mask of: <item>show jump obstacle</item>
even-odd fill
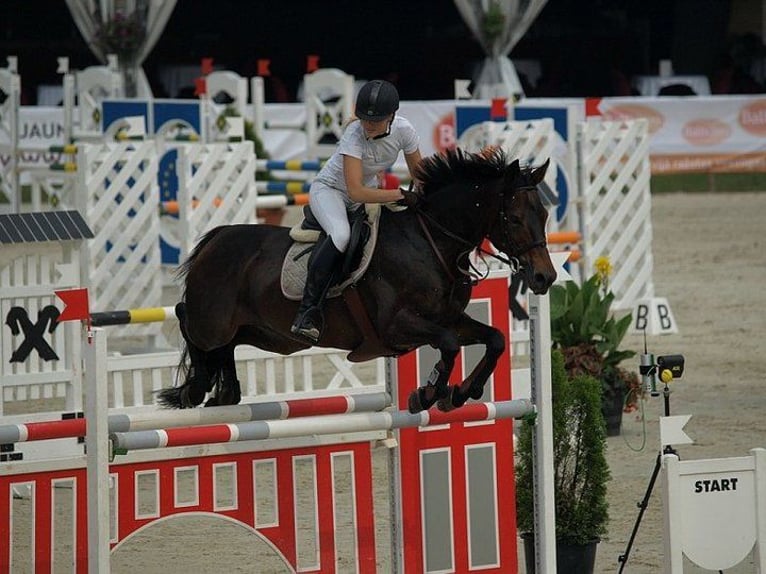
[[[324,395],[176,412],[149,410],[116,412],[107,408],[110,392],[105,330],[96,329],[82,338],[86,403],[84,420],[0,425],[0,443],[86,436],[85,454],[42,460],[23,460],[0,464],[0,525],[0,573],[28,570],[52,572],[54,560],[63,553],[74,571],[109,572],[110,553],[159,520],[191,513],[220,516],[243,526],[280,556],[287,570],[306,572],[377,572],[381,565],[393,572],[509,572],[517,568],[511,419],[535,411],[532,401],[511,399],[509,352],[503,355],[483,401],[446,414],[435,410],[415,415],[397,409],[434,363],[428,347],[388,363],[388,387],[353,388],[345,395]],[[469,312],[507,333],[509,327],[507,275],[494,274],[476,287]],[[532,359],[533,399],[538,404],[538,463],[542,466],[552,449],[547,406],[550,386],[548,345],[539,344]],[[388,448],[392,536],[390,546],[381,548],[375,534],[374,448]],[[547,477],[539,480],[539,571],[554,572],[552,483]],[[547,298],[531,298],[534,341],[548,337]],[[61,532],[55,513],[62,498],[70,500],[72,533]],[[455,368],[457,379],[479,358],[468,348]],[[14,509],[25,503],[32,509],[32,526],[26,531]],[[18,489],[28,489],[30,501],[13,499]]]

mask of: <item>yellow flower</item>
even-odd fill
[[[595,259],[594,265],[595,271],[599,279],[599,282],[603,285],[608,285],[608,280],[613,270],[611,263],[608,256],[601,256]]]

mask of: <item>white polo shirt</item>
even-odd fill
[[[387,170],[396,162],[400,150],[407,154],[415,152],[419,146],[419,138],[413,126],[406,118],[396,115],[392,123],[391,132],[388,136],[378,139],[367,139],[360,121],[353,121],[348,125],[339,142],[337,149],[318,174],[316,180],[336,189],[347,191],[344,174],[343,163],[343,156],[348,155],[362,160],[363,176],[363,184],[368,187],[377,187],[377,173]]]

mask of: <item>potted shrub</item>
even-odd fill
[[[600,400],[601,390],[599,381],[587,375],[570,378],[566,373],[563,354],[558,350],[552,350],[552,424],[553,428],[557,562],[558,571],[572,574],[593,573],[597,543],[605,533],[608,519],[608,506],[606,498],[606,484],[611,475],[605,456],[606,438]],[[532,430],[533,422],[523,420],[517,450],[516,479],[517,527],[525,541],[527,574],[534,574],[534,537]]]
[[[619,347],[631,323],[630,314],[617,320],[611,310],[615,295],[608,289],[608,278],[611,272],[611,265],[606,257],[596,259],[596,273],[585,281],[581,286],[572,281],[552,287],[550,292],[551,310],[551,335],[554,347],[561,350],[564,356],[566,370],[570,377],[585,374],[592,376],[602,383],[602,407],[607,426],[607,435],[619,435],[622,412],[634,410],[643,392],[637,373],[619,367],[622,361],[635,355],[633,350],[620,350]]]

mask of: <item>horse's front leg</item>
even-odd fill
[[[391,323],[384,338],[389,341],[397,341],[401,344],[409,346],[414,345],[420,346],[427,344],[439,350],[441,357],[429,375],[425,383],[410,394],[408,401],[408,410],[413,414],[429,408],[448,395],[449,391],[449,378],[453,370],[456,357],[460,349],[460,344],[455,332],[410,311],[400,310],[399,314]]]
[[[437,340],[432,345],[440,351],[441,356],[428,377],[426,383],[410,394],[408,401],[408,410],[413,414],[429,408],[439,401],[443,400],[449,395],[449,378],[454,368],[455,360],[460,348],[457,337],[454,332],[443,329],[439,331]]]
[[[463,406],[469,398],[477,400],[482,397],[485,385],[496,366],[499,358],[505,350],[505,337],[498,329],[475,320],[464,314],[455,329],[458,337],[458,345],[463,346],[480,343],[485,345],[485,354],[467,377],[460,384],[450,388],[449,396],[438,400],[438,409],[448,411]]]

